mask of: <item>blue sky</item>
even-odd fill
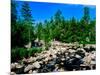
[[[31,12],[33,17],[35,20],[35,22],[42,22],[47,19],[48,21],[53,15],[54,17],[54,15],[59,8],[62,12],[62,16],[63,15],[65,19],[69,19],[74,16],[78,21],[81,17],[82,19],[83,14],[83,10],[84,6],[88,6],[90,9],[90,15],[91,19],[97,18],[96,17],[96,6],[92,5],[86,5],[72,4],[68,4],[54,3],[40,2],[28,2],[32,11],[33,12]],[[22,1],[17,1],[17,3],[19,7],[17,8],[18,12],[19,16],[20,14],[20,12],[19,12],[21,9],[21,4],[24,2]]]

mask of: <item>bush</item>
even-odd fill
[[[28,50],[24,48],[15,48],[11,50],[11,62],[13,62],[21,59],[25,57],[26,58],[33,55],[35,53],[40,53],[42,50],[42,48],[38,47],[34,47]]]
[[[23,48],[15,48],[11,50],[11,60],[12,62],[18,60],[22,59],[23,57],[27,57],[28,56],[27,51],[28,53],[27,49]]]
[[[38,47],[32,47],[34,48],[30,48],[28,52],[28,56],[31,56],[35,53],[40,53],[42,50],[42,48]]]

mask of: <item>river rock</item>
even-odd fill
[[[70,54],[71,53],[75,53],[76,51],[72,49],[69,49]]]
[[[28,73],[31,74],[33,73],[31,69]]]
[[[31,63],[36,61],[36,58],[35,57],[31,57],[28,59],[28,63]]]
[[[18,69],[23,67],[24,66],[19,64],[15,66],[17,67],[16,68]]]
[[[38,61],[33,63],[34,68],[40,68],[41,67]]]
[[[32,65],[27,65],[29,66],[25,67],[24,72],[26,72],[33,69],[34,66]]]
[[[75,53],[79,55],[83,58],[85,57],[85,52],[81,49],[80,49],[75,52]]]
[[[11,69],[15,69],[16,67],[16,66],[13,62],[11,65]]]
[[[91,65],[95,65],[96,63],[96,61],[91,61],[90,63]]]
[[[34,56],[32,56],[26,59],[27,58],[25,58],[21,61],[25,63],[21,64],[17,63],[12,63],[11,66],[11,71],[17,74],[22,73],[26,73],[24,74],[28,73],[30,74],[35,73],[39,73],[54,72],[70,71],[82,70],[84,69],[86,70],[95,69],[96,65],[96,58],[95,45],[91,46],[93,45],[87,45],[89,46],[85,45],[83,47],[83,44],[79,45],[81,44],[69,43],[65,44],[60,42],[53,42],[53,46],[52,44],[48,49],[50,50],[46,51],[42,51],[41,53],[35,53]]]
[[[76,54],[75,57],[79,59],[83,58],[79,55],[77,54]]]
[[[16,75],[16,73],[14,72],[9,73],[12,75]]]
[[[33,70],[32,74],[33,72],[33,74],[39,72],[37,70]]]
[[[87,45],[83,48],[87,51],[85,52],[90,52],[95,50],[96,48],[96,46],[94,45],[89,44]]]

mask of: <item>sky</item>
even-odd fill
[[[35,2],[31,1],[33,2],[28,2],[30,7],[32,11],[31,11],[33,18],[37,24],[37,22],[43,22],[45,20],[50,20],[51,17],[54,16],[54,15],[58,9],[61,10],[62,14],[63,15],[65,19],[69,19],[73,17],[73,16],[78,20],[80,20],[82,18],[83,14],[83,9],[85,6],[89,7],[90,11],[90,18],[92,19],[96,18],[96,6],[94,5],[87,5],[73,4],[69,4],[55,3],[41,2]],[[23,1],[17,1],[18,6],[17,9],[19,16],[21,13],[20,14],[21,7],[21,3],[22,5]]]

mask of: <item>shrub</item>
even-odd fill
[[[24,48],[15,48],[11,50],[11,62],[13,62],[21,59],[25,57],[26,58],[33,55],[35,53],[40,53],[42,50],[42,48],[38,47],[34,47],[32,48],[31,48],[28,50]]]
[[[24,48],[15,48],[11,50],[11,62],[13,62],[23,58],[23,57],[27,57],[28,55],[27,54],[27,50]]]
[[[42,50],[42,48],[38,47],[32,47],[34,48],[30,48],[28,51],[28,56],[31,56],[35,53],[40,53]]]

